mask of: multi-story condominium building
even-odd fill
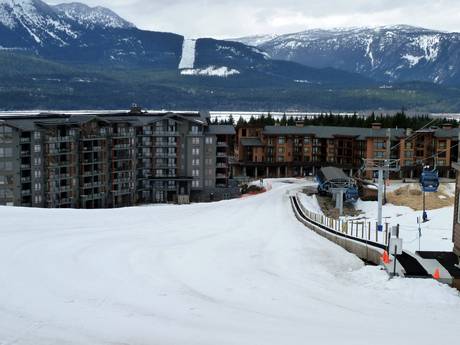
[[[437,168],[441,176],[452,177],[452,161],[456,161],[458,154],[455,148],[458,141],[459,129],[452,129],[451,127],[435,128],[414,132],[401,129],[386,129],[375,123],[372,128],[330,127],[326,126],[241,126],[237,128],[235,151],[236,162],[233,166],[235,176],[241,175],[256,177],[285,177],[314,175],[319,168],[330,165],[340,167],[352,174],[362,168],[364,159],[386,159],[399,160],[401,168],[399,172],[393,174],[392,178],[413,178],[419,175],[424,166],[429,165]],[[365,177],[372,178],[372,172],[366,172]]]
[[[134,107],[130,112],[120,113],[100,112],[92,114],[58,114],[8,115],[0,117],[0,205],[26,206],[30,207],[83,208],[121,207],[145,203],[157,203],[170,202],[187,203],[191,200],[204,201],[234,197],[238,190],[231,187],[229,164],[233,150],[233,140],[235,133],[233,126],[209,125],[209,115],[205,113],[148,113]]]

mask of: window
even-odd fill
[[[41,158],[40,157],[36,157],[35,159],[34,157],[34,165],[41,165]]]
[[[279,155],[280,154],[284,154],[285,152],[285,148],[283,147],[279,147],[278,150]]]
[[[384,150],[386,145],[385,146],[385,141],[383,140],[375,140],[374,143],[374,148],[377,150]]]
[[[200,176],[200,172],[199,169],[193,169],[192,172],[192,176],[194,177],[198,177]]]
[[[284,156],[280,156],[278,157],[277,158],[277,162],[284,162]]]
[[[35,183],[34,187],[35,191],[40,191],[41,189],[41,184],[39,183]]]
[[[192,140],[192,145],[199,145],[200,143],[200,138],[198,137],[193,137]]]
[[[13,131],[11,127],[5,126],[0,126],[0,143],[12,143],[12,133]]]
[[[41,152],[41,145],[34,145],[34,152],[37,153]]]
[[[199,127],[196,125],[192,125],[191,129],[192,133],[199,133]]]
[[[192,181],[192,187],[195,188],[199,188],[200,186],[200,182],[199,180],[196,180]]]
[[[207,145],[212,145],[213,143],[213,138],[211,137],[206,137],[205,142]]]
[[[41,171],[39,170],[35,170],[34,173],[34,177],[36,178],[40,178],[41,176]]]
[[[198,148],[193,148],[192,151],[192,155],[196,155],[194,156],[200,155],[200,149]]]
[[[200,160],[198,159],[193,159],[192,161],[192,165],[197,166],[201,165],[200,164]]]
[[[206,158],[205,163],[207,165],[212,165],[213,163],[213,162],[212,158]]]
[[[280,136],[278,139],[278,144],[283,145],[281,144],[285,144],[286,141],[284,136]]]
[[[0,160],[0,172],[1,170],[8,171],[12,171],[13,169],[13,167],[12,162],[7,161],[5,162],[1,162]]]
[[[34,132],[34,139],[36,140],[40,140],[41,138],[41,133],[39,132]]]
[[[375,152],[375,153],[374,157],[377,158],[384,158],[385,154],[384,152]]]
[[[12,152],[13,154],[12,148],[0,148],[0,158],[11,158],[12,156]]]

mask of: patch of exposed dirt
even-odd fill
[[[416,210],[423,210],[423,194],[419,186],[415,185],[407,185],[409,186],[404,186],[394,191],[387,194],[387,202],[397,206],[406,206]],[[448,187],[441,185],[437,193],[426,193],[426,210],[432,210],[452,206],[455,200],[450,191],[446,189]]]
[[[321,196],[317,195],[317,199],[320,206],[323,212],[327,217],[335,219],[339,219],[339,210],[335,208],[336,204],[331,197],[325,196]],[[352,217],[356,217],[362,214],[362,211],[356,210],[353,204],[348,203],[344,203],[344,216]]]

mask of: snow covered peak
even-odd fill
[[[131,28],[135,27],[133,24],[125,20],[109,9],[98,6],[93,8],[81,3],[63,3],[52,7],[60,14],[63,15],[67,18],[87,27],[101,26],[105,28]]]
[[[63,46],[67,45],[66,41],[69,37],[74,38],[78,35],[67,22],[62,21],[50,6],[40,0],[0,0],[0,24],[11,30],[15,30],[26,33],[28,38],[37,44],[43,45],[45,41],[52,41],[59,46]]]

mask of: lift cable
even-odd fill
[[[440,120],[436,118],[434,119],[422,127],[412,133],[408,138],[404,139],[405,142],[415,139],[417,136],[421,134],[420,131],[427,128],[429,126],[430,126],[437,121],[439,121]],[[401,145],[401,140],[399,143],[394,146],[390,148],[390,151],[396,148]]]

